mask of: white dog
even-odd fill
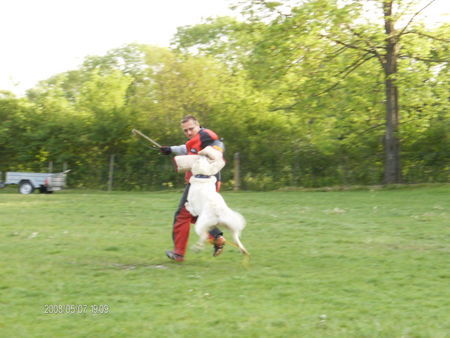
[[[223,198],[216,190],[216,176],[211,176],[216,173],[225,165],[221,155],[219,157],[215,152],[212,156],[210,149],[206,149],[204,153],[203,150],[193,163],[191,170],[193,174],[189,181],[191,185],[189,191],[187,199],[188,201],[185,205],[187,210],[194,216],[198,216],[195,226],[195,230],[200,239],[193,248],[200,249],[204,248],[204,244],[208,239],[208,231],[215,226],[223,226],[231,231],[233,239],[243,254],[250,255],[240,240],[240,236],[246,224],[244,217],[242,215],[228,207]],[[201,156],[203,154],[208,156]]]

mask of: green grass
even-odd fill
[[[222,256],[213,259],[210,247],[200,253],[188,252],[186,261],[181,264],[168,261],[163,250],[171,248],[171,222],[180,194],[172,192],[145,193],[64,191],[49,195],[36,194],[25,196],[7,190],[0,194],[0,336],[6,337],[319,337],[449,337],[450,282],[449,231],[450,190],[448,185],[442,186],[385,190],[318,192],[228,192],[223,194],[230,206],[239,211],[247,218],[248,224],[242,239],[252,256],[249,261],[244,259],[234,247],[228,246]],[[47,304],[66,305],[87,305],[84,314],[45,314]],[[100,314],[91,311],[93,305],[109,305],[110,313]],[[191,245],[197,236],[191,232]]]

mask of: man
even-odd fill
[[[189,139],[184,145],[174,146],[164,146],[160,148],[161,154],[168,155],[172,153],[176,155],[195,155],[209,145],[223,152],[224,150],[224,145],[213,131],[201,127],[197,119],[191,115],[187,115],[182,119],[181,124],[182,129],[185,135]],[[180,262],[184,261],[184,256],[186,251],[190,228],[190,223],[195,223],[196,219],[187,210],[185,206],[190,186],[189,181],[192,174],[189,170],[185,175],[186,186],[182,196],[177,210],[175,213],[173,225],[173,233],[174,251],[166,251],[166,255],[171,259]],[[213,228],[210,232],[210,241],[214,246],[213,256],[217,256],[221,254],[225,243],[225,239],[222,232],[217,228]],[[220,187],[220,173],[218,173],[216,190],[219,191]]]

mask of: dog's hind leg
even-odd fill
[[[192,250],[196,251],[200,251],[204,249],[204,245],[208,238],[208,233],[206,232],[200,236],[198,241],[192,246]]]
[[[199,240],[197,242],[192,248],[196,251],[202,250],[204,248],[204,244],[207,242],[208,238],[208,232],[209,228],[217,224],[216,223],[216,222],[209,218],[204,216],[205,215],[200,215],[197,220],[195,224],[195,230],[198,236],[199,236]]]
[[[238,246],[241,252],[242,253],[249,256],[249,253],[240,240],[239,232],[233,232],[233,238],[235,242]]]

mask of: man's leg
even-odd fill
[[[215,257],[220,255],[223,251],[226,241],[221,230],[217,228],[214,228],[209,231],[209,241],[214,247],[213,252],[213,256]]]
[[[190,225],[193,221],[193,217],[187,210],[185,207],[185,203],[186,203],[190,185],[188,184],[185,189],[181,198],[176,213],[175,211],[173,226],[172,239],[173,237],[174,246],[173,255],[170,255],[169,252],[166,252],[169,258],[177,260],[182,261],[186,251],[189,235],[190,229]]]

